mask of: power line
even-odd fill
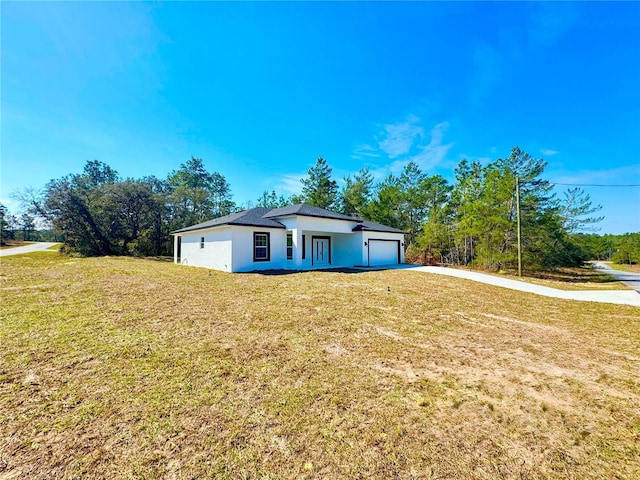
[[[640,187],[640,184],[584,184],[568,183],[548,182],[554,185],[569,186],[592,187]]]

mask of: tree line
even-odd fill
[[[592,215],[601,209],[593,205],[589,197],[581,188],[568,189],[560,199],[552,193],[552,184],[542,177],[547,163],[514,146],[509,156],[483,165],[476,161],[462,160],[455,169],[455,181],[451,184],[441,175],[429,175],[412,162],[407,164],[398,175],[390,174],[377,184],[366,167],[353,176],[347,176],[340,191],[330,180],[331,169],[320,158],[303,181],[303,198],[326,208],[333,207],[346,215],[355,215],[407,231],[407,260],[421,263],[441,263],[476,266],[497,270],[516,267],[517,258],[517,190],[519,195],[523,263],[529,270],[581,265],[591,255],[578,240],[578,234],[603,218]],[[324,184],[322,189],[307,188]]]
[[[579,188],[568,189],[560,198],[552,193],[552,184],[543,178],[546,163],[514,146],[509,156],[485,164],[463,160],[456,166],[453,184],[440,175],[430,175],[411,161],[397,174],[390,174],[377,183],[367,166],[343,179],[342,186],[332,177],[332,169],[321,156],[301,180],[302,194],[287,197],[273,190],[264,192],[254,201],[240,206],[233,202],[230,185],[221,173],[206,171],[202,159],[192,158],[162,179],[151,176],[139,179],[123,178],[104,162],[88,161],[82,172],[50,181],[41,193],[23,192],[22,199],[28,210],[22,216],[43,218],[64,241],[64,251],[87,255],[166,255],[172,252],[169,232],[252,206],[275,208],[302,202],[395,227],[407,231],[406,258],[414,262],[471,265],[496,270],[515,267],[517,256],[517,190],[519,197],[523,265],[529,269],[580,265],[587,259],[600,257],[608,252],[608,258],[623,258],[632,262],[640,261],[637,237],[588,235],[583,232],[602,219],[594,215],[601,207],[592,205],[589,196]],[[3,237],[7,234],[7,211],[2,207]]]
[[[1,230],[0,240],[3,244],[7,240],[38,241],[48,241],[53,236],[51,231],[47,230],[46,233],[37,229],[36,218],[28,213],[24,213],[20,215],[12,215],[4,204],[0,204],[0,232]]]
[[[169,237],[171,231],[229,213],[236,208],[232,201],[229,184],[221,174],[207,172],[201,159],[192,158],[170,173],[164,180],[150,175],[139,179],[121,178],[117,172],[105,163],[95,160],[87,162],[82,172],[78,174],[71,174],[50,181],[41,192],[26,191],[20,195],[22,203],[26,206],[28,214],[35,215],[51,225],[63,242],[63,251],[88,256],[113,255],[166,255],[171,253],[172,243]]]

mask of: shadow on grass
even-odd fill
[[[147,256],[143,257],[138,257],[143,259],[146,260],[161,262],[172,263],[174,260],[173,256]]]
[[[414,267],[417,265],[388,265],[386,266],[364,267],[366,266],[358,267],[326,268],[322,269],[298,270],[275,269],[271,270],[258,270],[247,272],[239,272],[239,274],[257,274],[267,276],[289,275],[294,274],[321,272],[334,273],[359,274],[374,271],[395,270],[405,268]]]
[[[523,271],[523,277],[537,279],[554,281],[568,283],[581,283],[604,284],[617,282],[618,280],[607,274],[590,268],[568,268],[563,269],[544,271]],[[516,272],[509,271],[509,274],[516,275]]]
[[[523,270],[522,274],[523,278],[543,280],[577,284],[605,284],[619,282],[607,273],[588,267],[572,267],[560,268],[549,270],[539,270],[535,271],[527,270]],[[484,273],[494,275],[498,275],[505,274],[509,277],[517,278],[517,270],[511,269],[505,269],[500,271],[492,270],[486,270],[479,268],[472,268],[440,264],[435,266],[467,270],[473,272]]]

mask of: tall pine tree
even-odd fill
[[[308,170],[308,177],[301,179],[303,185],[302,194],[303,201],[311,205],[330,210],[336,208],[338,188],[336,181],[331,179],[332,171],[324,158],[318,157],[315,165]]]

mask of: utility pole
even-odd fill
[[[522,278],[522,268],[521,245],[521,226],[520,203],[520,199],[519,178],[520,177],[516,176],[516,197],[517,219],[517,244],[518,266],[518,276]]]

